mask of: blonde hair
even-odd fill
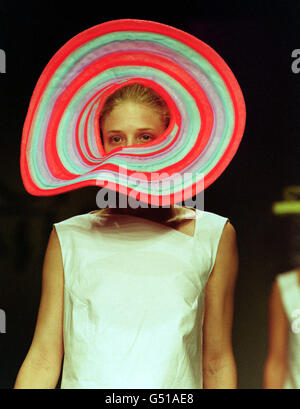
[[[164,123],[166,128],[168,127],[170,119],[170,112],[168,107],[166,103],[162,97],[155,91],[151,88],[143,85],[139,83],[133,83],[122,87],[117,90],[107,98],[101,111],[99,120],[100,124],[100,130],[104,119],[109,114],[110,114],[115,107],[126,101],[130,101],[147,106],[147,107],[151,108],[159,114],[161,118]]]

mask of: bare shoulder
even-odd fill
[[[48,243],[47,249],[53,250],[55,249],[61,252],[59,239],[58,236],[57,232],[55,227],[53,226],[52,230],[51,230],[49,238]]]
[[[49,238],[44,259],[43,274],[44,280],[51,279],[55,279],[57,281],[61,281],[63,277],[63,262],[62,255],[59,238],[57,233],[55,227],[53,227],[51,232]]]
[[[236,235],[236,231],[232,224],[228,221],[225,225],[219,242],[216,258],[213,270],[210,279],[211,282],[217,282],[225,284],[230,282],[234,283],[236,279],[238,271],[238,253]]]
[[[280,291],[278,283],[278,281],[276,278],[272,281],[271,285],[271,289],[270,293],[272,297],[273,296],[278,297],[276,296],[280,295]]]
[[[225,257],[227,258],[232,257],[237,255],[237,236],[236,231],[233,225],[228,221],[227,222],[224,227],[220,240],[218,248],[217,257],[217,259],[221,257],[223,258]]]
[[[278,282],[279,281],[275,278],[272,283],[271,286],[270,294],[269,299],[269,305],[272,309],[272,306],[276,305],[277,306],[283,310],[283,306],[280,288]]]
[[[225,225],[222,233],[221,240],[229,240],[233,242],[237,241],[236,240],[236,231],[233,225],[228,221],[227,221]]]

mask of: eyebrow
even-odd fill
[[[155,129],[151,128],[140,128],[136,130],[140,131],[152,131]],[[122,132],[124,131],[118,130],[109,130],[108,133],[117,133]]]

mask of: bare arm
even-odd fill
[[[263,389],[279,389],[283,388],[287,369],[287,355],[288,333],[288,321],[285,314],[277,281],[276,280],[273,284],[269,301],[269,318],[268,341],[268,351],[266,361],[264,366],[263,381]]]
[[[43,269],[41,298],[35,331],[31,345],[24,361],[18,373],[14,387],[16,389],[51,389],[56,387],[60,373],[63,354],[63,266],[60,245],[55,228],[52,229],[44,259]]]
[[[233,389],[237,388],[237,374],[235,361],[232,346],[232,329],[234,302],[234,292],[236,279],[238,271],[238,254],[236,242],[236,234],[232,225],[228,221],[225,226],[220,240],[214,268],[208,281],[206,290],[205,309],[205,314],[203,328],[203,387],[207,389]]]

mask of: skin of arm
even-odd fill
[[[280,292],[277,281],[275,280],[272,286],[269,302],[269,317],[268,340],[268,350],[263,373],[263,389],[283,389],[285,378],[287,370],[288,331],[288,322],[282,302]]]
[[[234,303],[234,293],[236,280],[238,272],[238,253],[236,241],[236,233],[234,228],[228,221],[223,230],[219,244],[215,264],[207,284],[205,296],[205,312],[203,326],[203,389],[237,389],[237,373],[234,355],[232,345],[232,330]]]
[[[53,389],[56,387],[60,374],[63,355],[63,289],[64,285],[63,270],[63,265],[59,240],[54,227],[50,235],[44,259],[42,277],[42,287],[40,304],[35,331],[31,345],[24,361],[20,368],[15,382],[14,389]]]

